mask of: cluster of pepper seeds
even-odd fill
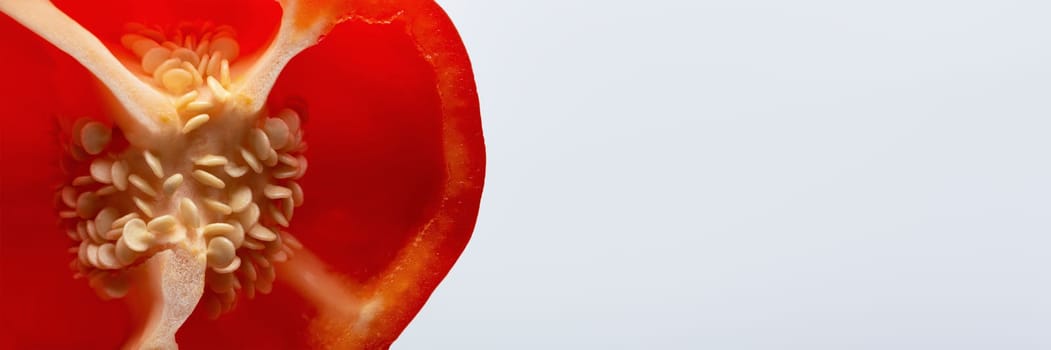
[[[303,190],[296,181],[304,175],[307,165],[298,112],[286,108],[272,116],[258,116],[243,124],[236,120],[210,123],[209,111],[223,119],[225,97],[212,84],[216,74],[228,83],[228,56],[236,58],[236,43],[224,40],[233,36],[227,30],[198,37],[177,32],[172,42],[160,34],[142,32],[125,36],[124,41],[134,53],[142,52],[143,70],[160,77],[157,84],[173,96],[173,103],[182,115],[192,115],[169,142],[158,142],[155,149],[140,149],[125,141],[120,130],[86,118],[74,122],[66,148],[65,169],[70,180],[58,190],[59,216],[68,236],[79,244],[69,251],[77,255],[71,264],[78,276],[87,276],[90,284],[104,297],[119,298],[128,293],[127,272],[156,253],[168,249],[182,249],[207,256],[206,289],[202,301],[213,318],[232,308],[241,293],[249,298],[270,292],[275,275],[273,263],[287,260],[300,245],[287,230],[295,208],[303,204]],[[188,92],[170,76],[177,68],[199,76],[207,76],[208,84],[189,85]],[[194,71],[189,63],[210,61],[219,56],[218,70],[211,70],[210,66]],[[151,67],[161,52],[171,55],[159,65]],[[222,137],[221,142],[202,142],[209,138]],[[194,56],[184,53],[195,46]],[[189,146],[205,144],[211,147]]]
[[[232,307],[240,290],[251,299],[256,292],[269,293],[274,277],[272,263],[287,260],[299,243],[286,231],[296,207],[303,205],[303,190],[296,181],[304,175],[307,163],[301,152],[304,148],[297,113],[286,109],[249,132],[248,141],[229,155],[208,154],[194,159],[184,172],[173,172],[164,165],[169,164],[148,150],[140,151],[129,146],[119,149],[108,146],[123,143],[109,138],[120,135],[99,122],[82,119],[75,124],[67,155],[71,170],[88,174],[70,174],[71,180],[58,191],[60,206],[59,215],[68,236],[80,245],[70,250],[77,255],[72,267],[81,275],[89,277],[92,285],[109,298],[121,297],[128,289],[122,272],[159,251],[179,246],[193,250],[198,242],[204,242],[209,268],[205,279],[211,293],[204,298],[220,309],[213,310],[213,316]],[[266,183],[259,188],[252,185],[259,182]]]
[[[193,24],[186,23],[166,29],[159,26],[149,27],[139,24],[131,24],[127,26],[130,33],[121,38],[122,44],[140,59],[140,67],[145,79],[157,88],[172,95],[174,104],[180,111],[184,133],[188,133],[208,122],[211,116],[208,112],[216,110],[217,104],[225,103],[231,96],[229,89],[232,83],[231,65],[241,52],[234,30],[228,26],[214,26],[210,23]]]

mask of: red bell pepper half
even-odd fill
[[[0,55],[0,161],[0,294],[3,348],[226,348],[386,348],[399,336],[461,254],[474,228],[484,178],[485,156],[477,94],[468,56],[453,24],[435,2],[420,0],[141,1],[1,0],[0,30],[6,47]]]

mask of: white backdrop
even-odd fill
[[[440,0],[457,24],[472,56],[480,92],[489,156],[487,184],[476,234],[453,271],[393,348],[405,349],[1051,349],[1051,79],[1051,2],[995,0],[823,1],[746,0],[742,1],[518,1]]]

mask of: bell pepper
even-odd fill
[[[4,107],[0,137],[0,287],[2,348],[290,348],[387,349],[414,317],[463,251],[473,231],[483,186],[485,158],[478,99],[469,58],[453,24],[437,4],[423,0],[137,1],[0,0],[0,27],[6,47],[0,58],[0,101]]]

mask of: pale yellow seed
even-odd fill
[[[79,118],[74,121],[71,133],[72,143],[77,146],[83,146],[82,139],[81,137],[83,129],[87,124],[92,122],[92,120],[88,118]]]
[[[204,68],[209,60],[209,56],[207,50],[207,46],[211,43],[207,39],[203,39],[197,47],[195,51],[201,59],[199,66],[199,70],[204,74]]]
[[[225,183],[221,179],[210,173],[206,171],[202,170],[196,170],[190,175],[200,183],[207,186],[219,189],[225,188]]]
[[[138,34],[131,33],[122,36],[121,41],[122,45],[126,48],[133,51],[137,57],[142,57],[149,49],[160,46],[157,42]]]
[[[233,272],[237,270],[240,266],[241,261],[239,257],[234,256],[233,261],[228,265],[224,267],[216,268],[212,267],[214,271],[221,274],[228,274]]]
[[[270,208],[270,212],[272,219],[280,225],[284,227],[288,227],[290,223],[288,219],[277,206],[271,205]]]
[[[87,251],[91,243],[85,241],[80,243],[78,251],[78,261],[83,265],[89,265],[90,261],[88,260]]]
[[[289,197],[288,198],[284,198],[281,202],[283,213],[285,218],[290,221],[293,219],[294,209],[295,205],[294,204],[294,200]]]
[[[240,150],[242,157],[246,163],[253,171],[257,173],[261,173],[263,169],[258,159],[249,151],[247,149],[241,148]]]
[[[219,52],[213,52],[206,67],[207,71],[206,75],[213,76],[218,75],[220,62],[222,61],[222,54]]]
[[[223,236],[231,234],[234,232],[235,228],[233,225],[225,223],[213,223],[203,226],[202,232],[205,237],[209,238],[217,236]]]
[[[237,256],[234,252],[233,243],[221,236],[219,238],[215,238],[208,242],[208,266],[215,268],[222,268],[230,265]]]
[[[262,250],[266,247],[262,243],[254,239],[247,239],[243,242],[242,246],[252,250]]]
[[[146,217],[151,218],[154,216],[153,208],[145,201],[138,197],[133,197],[132,199],[135,205]]]
[[[153,74],[159,66],[171,57],[172,51],[165,47],[157,46],[147,51],[142,57],[141,63],[144,71],[148,74]]]
[[[122,229],[109,229],[111,230],[105,232],[102,236],[105,240],[112,241],[114,241],[118,239],[122,234]]]
[[[147,39],[140,34],[130,33],[122,36],[121,39],[121,44],[126,48],[131,48],[134,44],[136,42],[143,39]]]
[[[211,56],[207,54],[203,54],[199,50],[198,54],[200,55],[201,59],[200,63],[197,66],[197,71],[204,77],[208,76],[208,65],[211,59]]]
[[[292,196],[293,202],[296,207],[302,206],[304,202],[304,193],[302,188],[296,181],[291,181],[287,184],[292,192]]]
[[[266,185],[264,188],[264,195],[268,198],[273,199],[290,198],[293,192],[288,188],[280,186],[272,185]]]
[[[173,215],[164,215],[153,219],[147,224],[147,229],[155,234],[166,235],[174,234],[178,226],[178,221]]]
[[[209,101],[194,101],[187,104],[186,109],[187,114],[199,114],[210,110],[214,108],[214,104]]]
[[[181,68],[174,68],[164,72],[161,78],[162,85],[169,91],[173,93],[180,94],[189,91],[194,81],[194,76],[191,72]]]
[[[264,158],[263,162],[267,167],[273,167],[277,165],[278,163],[278,155],[275,150],[271,148],[267,150],[267,154],[265,160]]]
[[[308,163],[305,157],[301,155],[297,156],[297,157],[299,165],[297,175],[293,178],[297,179],[301,178],[305,173],[307,169],[308,165]]]
[[[126,242],[124,237],[120,237],[117,241],[115,245],[115,254],[119,262],[123,265],[129,265],[137,259],[139,255],[138,253],[130,248]]]
[[[188,198],[182,198],[180,201],[179,211],[180,209],[180,216],[184,224],[192,228],[200,226],[200,216],[199,211],[196,205],[193,201]]]
[[[218,52],[222,53],[222,57],[226,58],[230,60],[235,60],[239,54],[239,46],[236,40],[229,37],[224,36],[213,39],[210,47],[213,52]]]
[[[269,139],[264,131],[260,129],[254,129],[250,131],[249,139],[250,147],[259,160],[267,160],[272,150]]]
[[[251,237],[260,241],[266,242],[270,242],[276,240],[277,238],[276,234],[271,230],[262,225],[256,225],[247,231],[247,235]]]
[[[209,76],[206,80],[208,86],[211,90],[216,100],[220,102],[225,102],[229,99],[230,95],[229,91],[226,90],[213,76]]]
[[[174,102],[176,108],[183,108],[195,100],[199,97],[199,92],[196,90],[192,90],[184,94],[177,98]]]
[[[224,203],[215,200],[209,199],[204,199],[203,201],[206,207],[211,210],[217,213],[224,215],[228,215],[232,213],[232,209]]]
[[[129,221],[124,227],[121,239],[122,239],[131,250],[137,252],[145,252],[152,244],[154,238],[153,234],[148,231],[146,223],[142,220],[137,218]]]
[[[230,176],[234,178],[238,178],[244,175],[250,169],[247,167],[241,167],[231,162],[224,165],[224,169],[226,173]]]
[[[100,264],[99,268],[100,267],[106,269],[116,269],[121,267],[121,265],[115,254],[115,245],[111,243],[105,243],[99,247],[98,251],[98,255],[97,259]]]
[[[198,128],[206,123],[210,120],[210,115],[206,114],[200,114],[187,121],[187,122],[182,129],[182,133],[189,133],[194,130]]]
[[[290,154],[286,153],[281,153],[278,158],[280,163],[287,165],[290,167],[295,168],[299,166],[299,164],[298,159]]]
[[[272,145],[276,149],[282,149],[287,145],[289,138],[289,129],[287,124],[283,120],[276,118],[268,118],[264,125],[264,129]]]
[[[195,36],[193,35],[187,35],[184,39],[184,47],[187,48],[191,49],[195,49],[197,45],[197,41]],[[196,55],[196,51],[194,51],[195,53]]]
[[[72,182],[72,185],[77,186],[83,186],[90,185],[95,183],[94,179],[90,176],[79,176],[75,178],[74,178]]]
[[[143,152],[144,159],[146,163],[151,170],[154,175],[158,178],[164,178],[164,173],[162,165],[159,159],[150,151],[147,150]]]
[[[299,131],[301,121],[298,113],[291,109],[285,108],[278,112],[277,117],[278,118],[285,122],[288,128],[291,136]]]
[[[96,243],[100,243],[104,242],[104,240],[96,229],[96,226],[92,220],[84,221],[85,229],[88,238],[92,241]]]
[[[258,277],[255,269],[252,263],[242,263],[241,268],[243,275],[247,282],[254,282]],[[249,283],[250,285],[253,283]]]
[[[238,189],[231,195],[230,204],[229,204],[234,212],[240,212],[246,209],[252,200],[252,193],[251,188],[247,187],[242,187]]]
[[[140,218],[137,213],[129,213],[113,221],[111,225],[111,229],[121,228],[129,222],[134,219]]]
[[[116,208],[112,207],[107,207],[98,212],[94,220],[95,228],[97,232],[107,232],[112,229],[112,226],[117,217],[118,212]]]
[[[157,42],[150,39],[144,39],[134,43],[130,49],[134,52],[136,56],[141,57],[154,48],[161,46]]]
[[[189,49],[184,47],[180,47],[172,52],[171,57],[178,58],[183,61],[189,63],[193,65],[197,65],[200,61],[199,56],[193,51]]]
[[[117,189],[123,191],[127,189],[128,183],[128,177],[129,169],[127,164],[123,161],[118,161],[113,164],[111,170],[111,178],[114,185]]]
[[[278,179],[290,179],[295,177],[299,172],[298,168],[294,168],[288,167],[290,168],[284,168],[277,170],[272,173],[272,176]]]
[[[102,152],[111,140],[111,129],[100,123],[92,121],[85,124],[80,133],[81,141],[85,151],[89,154],[96,155]]]
[[[111,195],[117,192],[118,192],[118,190],[115,186],[111,185],[107,186],[105,186],[95,191],[96,195],[101,196],[106,196]]]
[[[91,163],[90,168],[90,174],[95,181],[106,184],[112,183],[112,176],[111,169],[113,165],[113,161],[102,158],[98,158]]]
[[[157,193],[155,189],[145,180],[140,177],[136,174],[132,174],[128,176],[128,180],[132,185],[145,194],[151,197],[157,197]]]
[[[231,81],[229,61],[223,58],[220,65],[220,81],[223,86],[231,86]]]
[[[215,166],[225,165],[229,162],[226,157],[211,154],[201,157],[194,161],[195,165],[208,167]]]
[[[189,62],[183,61],[181,65],[181,69],[188,71],[191,75],[193,79],[192,87],[203,85],[203,79],[196,67]],[[194,89],[190,91],[195,91]]]
[[[86,219],[94,217],[102,207],[98,196],[91,192],[86,192],[79,195],[77,201],[77,213],[81,218]]]
[[[89,233],[87,229],[87,221],[81,221],[77,223],[76,228],[78,236],[82,241],[88,241],[93,240]]]
[[[160,45],[169,49],[173,51],[181,47],[177,44],[169,40],[170,41],[165,41],[162,43]]]
[[[261,211],[258,205],[254,203],[250,203],[244,212],[241,213],[240,220],[244,227],[253,227],[259,221]]]
[[[100,264],[98,260],[98,250],[99,246],[94,244],[89,244],[86,251],[88,263],[92,266],[98,267]]]
[[[231,240],[235,246],[239,248],[243,244],[245,236],[245,231],[242,225],[238,222],[235,221],[230,224],[234,227],[234,231],[229,234],[224,236]]]
[[[171,195],[183,184],[184,178],[182,174],[174,174],[164,181],[162,186],[164,191],[167,195]]]
[[[76,191],[73,187],[69,186],[65,186],[62,190],[61,195],[62,200],[65,205],[71,208],[75,208],[76,206],[77,195]]]
[[[160,65],[152,74],[153,79],[157,84],[164,85],[163,80],[164,74],[173,69],[177,68],[181,64],[181,60],[175,58],[171,58],[160,64]]]
[[[140,34],[149,38],[155,41],[160,42],[164,41],[165,36],[160,32],[159,28],[147,28],[140,24],[137,26],[131,27],[128,29],[136,31]]]

